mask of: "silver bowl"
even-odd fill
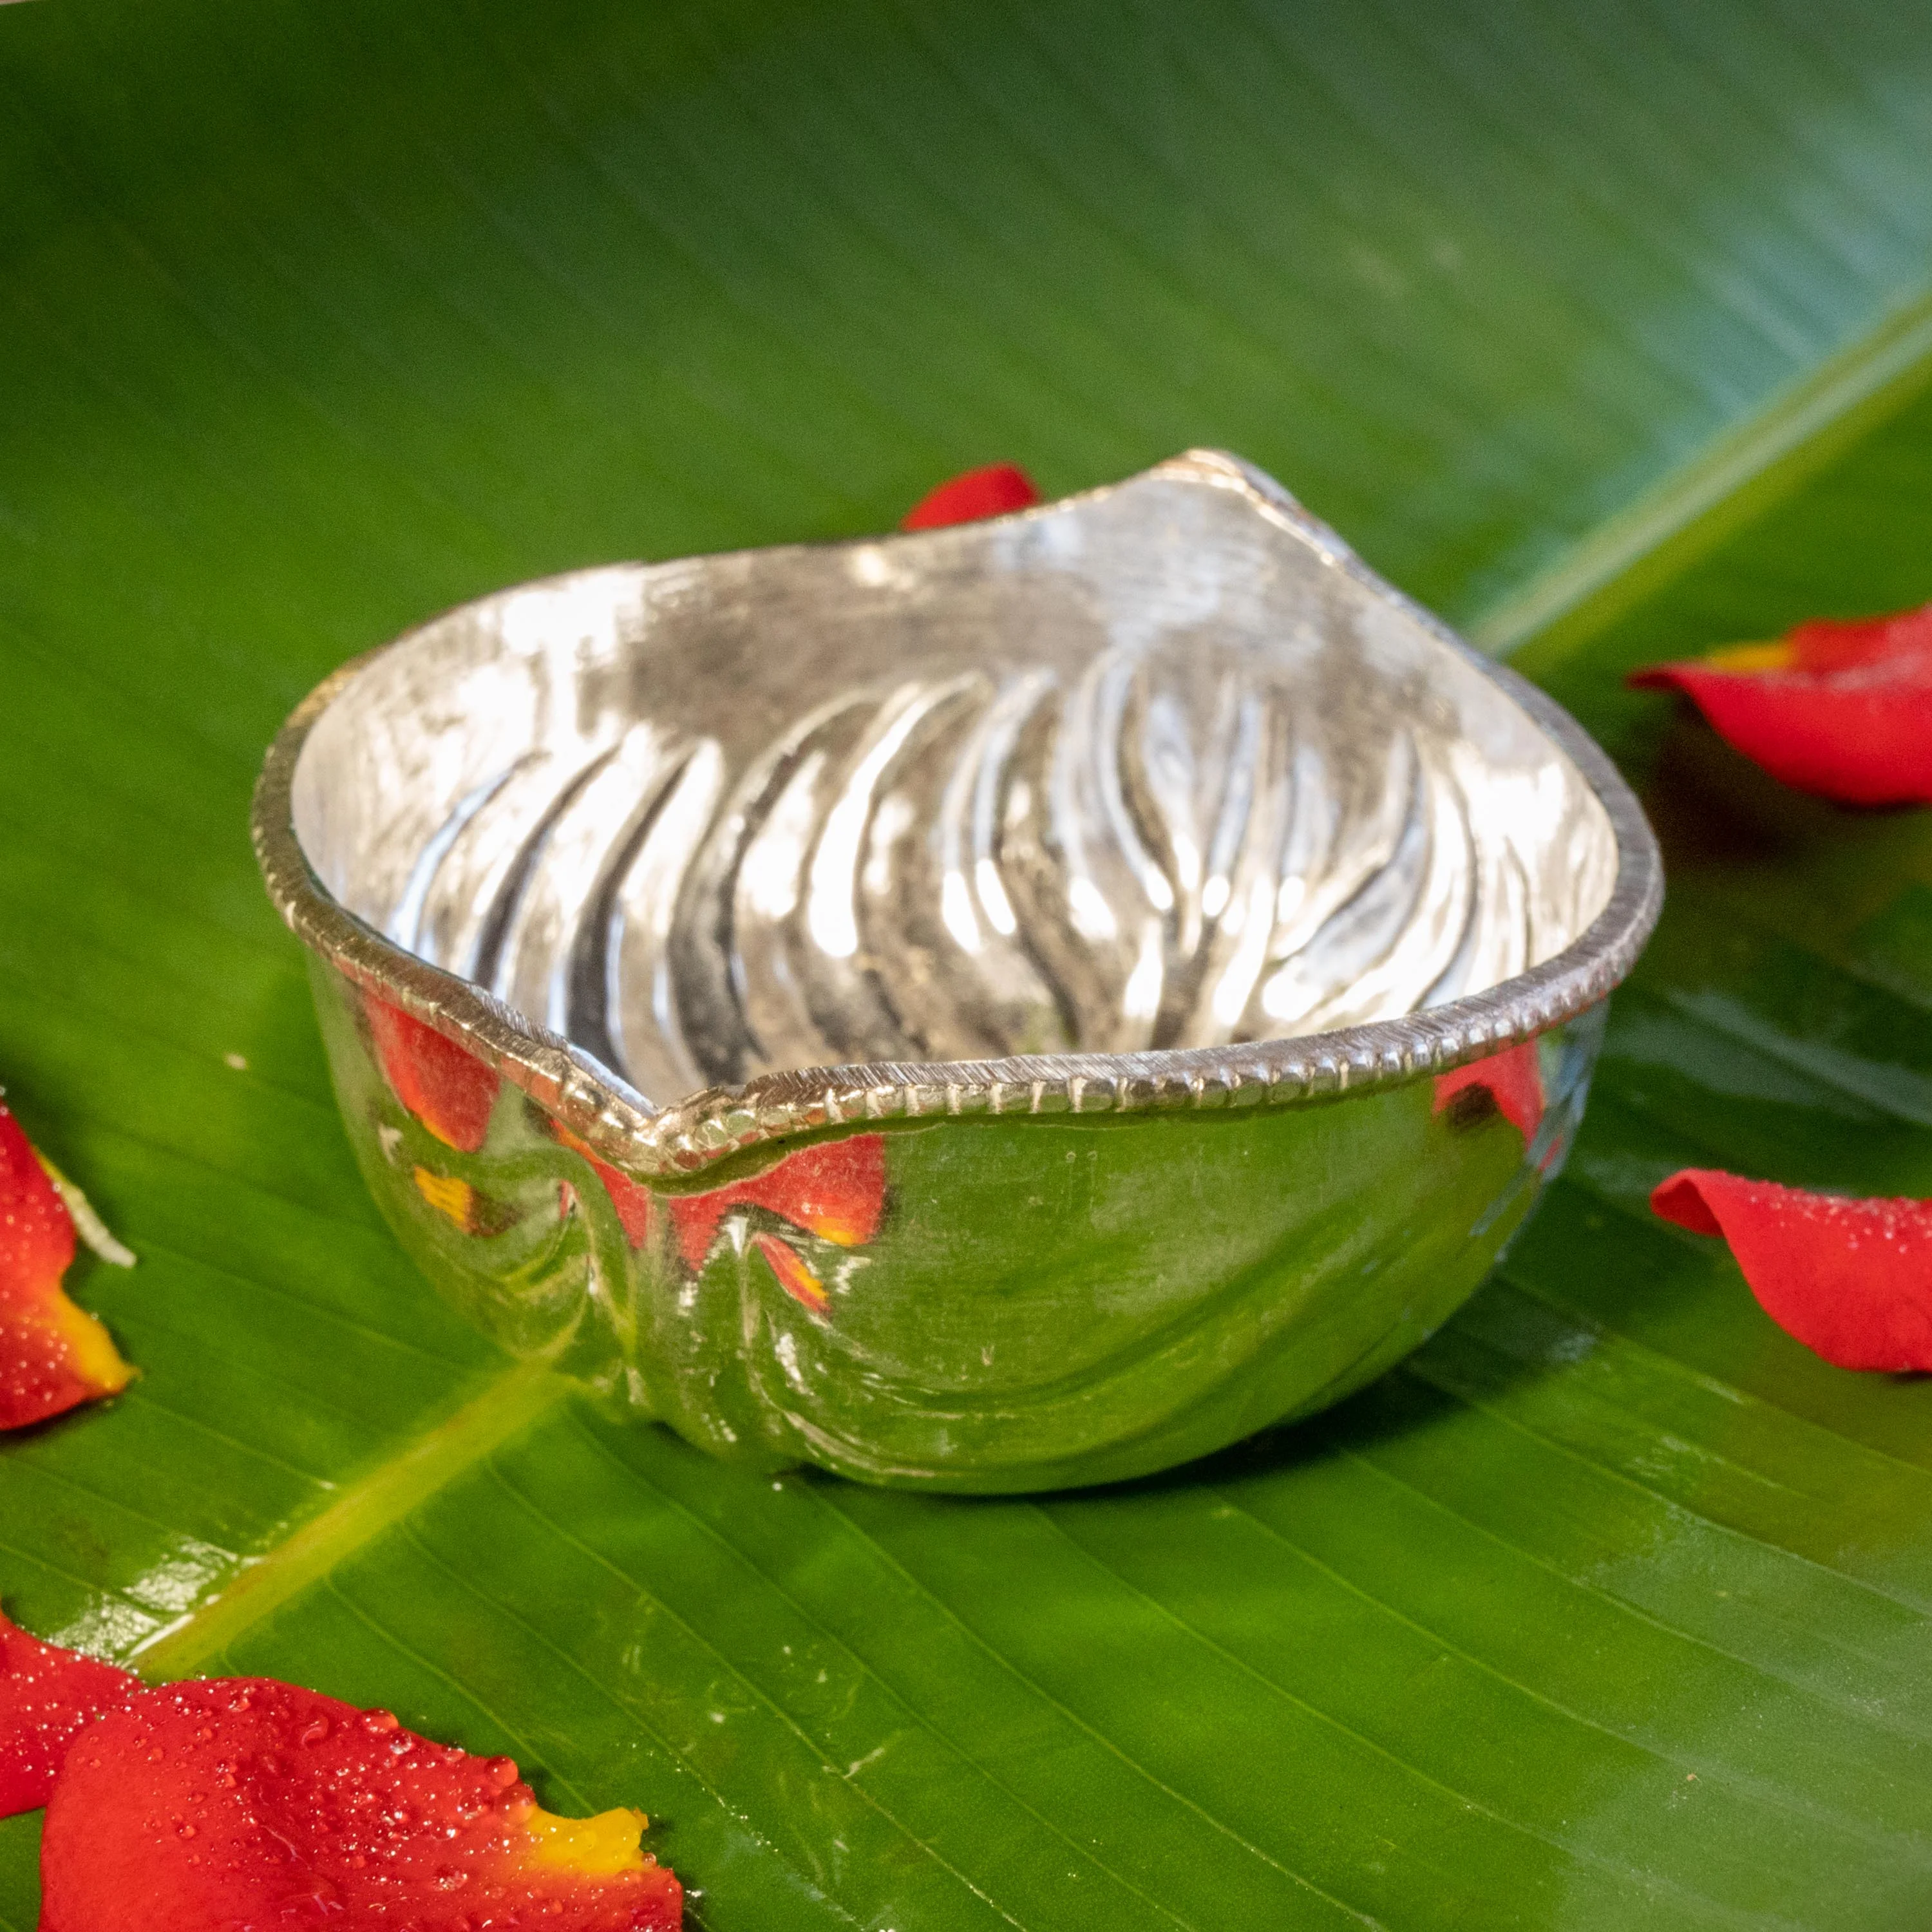
[[[1636,802],[1600,752],[1559,708],[1388,586],[1268,478],[1226,454],[1194,452],[1113,487],[997,520],[907,536],[582,571],[480,599],[341,669],[300,706],[270,751],[254,807],[256,848],[274,902],[308,946],[344,1120],[376,1197],[426,1273],[511,1349],[558,1364],[718,1454],[958,1490],[1022,1490],[1142,1474],[1337,1400],[1413,1347],[1474,1289],[1561,1160],[1582,1108],[1607,992],[1633,964],[1661,904],[1659,854]]]

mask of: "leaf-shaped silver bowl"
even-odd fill
[[[1561,1160],[1581,1110],[1606,993],[1633,963],[1660,905],[1659,856],[1636,802],[1600,752],[1559,709],[1381,582],[1268,478],[1226,455],[1196,452],[1118,485],[995,520],[881,539],[593,569],[508,590],[455,610],[338,672],[301,706],[268,754],[254,825],[270,893],[314,956],[317,996],[348,1130],[378,1199],[428,1273],[513,1351],[551,1359],[716,1452],[955,1489],[1018,1490],[1141,1474],[1336,1400],[1411,1348],[1473,1290]]]

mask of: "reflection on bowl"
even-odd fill
[[[1340,1397],[1414,1346],[1473,1289],[1562,1158],[1582,1106],[1606,994],[1636,958],[1661,899],[1655,844],[1622,781],[1567,716],[1390,590],[1265,478],[1227,456],[1195,452],[1117,486],[991,522],[883,539],[591,570],[507,591],[453,612],[337,674],[301,706],[272,749],[256,802],[256,839],[272,896],[315,955],[316,992],[348,1127],[377,1197],[428,1273],[514,1351],[549,1358],[721,1454],[818,1463],[868,1480],[998,1491],[1112,1478],[1162,1467]]]

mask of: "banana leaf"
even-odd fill
[[[26,1625],[142,1670],[284,1676],[524,1765],[553,1809],[643,1804],[704,1929],[1897,1928],[1932,1923],[1932,1387],[1828,1368],[1771,1325],[1722,1250],[1647,1214],[1653,1183],[1693,1162],[1856,1192],[1932,1195],[1932,820],[1840,811],[1783,791],[1621,673],[1634,663],[1932,596],[1932,9],[1600,0],[1137,0],[548,1],[45,0],[0,8],[0,1070],[11,1106],[142,1260],[73,1277],[145,1372],[126,1396],[0,1445],[0,1597]],[[1666,924],[1614,1010],[1591,1113],[1568,1171],[1495,1280],[1413,1359],[1338,1411],[1157,1480],[1031,1500],[942,1500],[715,1466],[659,1430],[618,1426],[471,1336],[416,1276],[375,1216],[337,1124],[298,952],[260,894],[244,832],[254,769],[281,715],[333,664],[455,599],[574,564],[884,528],[941,475],[1006,458],[1057,494],[1199,443],[1230,446],[1277,473],[1387,572],[1549,686],[1642,784],[1671,867]],[[34,1924],[38,1820],[0,1825],[0,1928]]]

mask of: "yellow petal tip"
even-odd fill
[[[652,1862],[641,1850],[640,1838],[649,1820],[643,1811],[631,1808],[617,1808],[587,1819],[571,1819],[533,1809],[524,1824],[531,1841],[524,1861],[530,1868],[563,1870],[587,1877],[607,1877],[644,1869]]]

